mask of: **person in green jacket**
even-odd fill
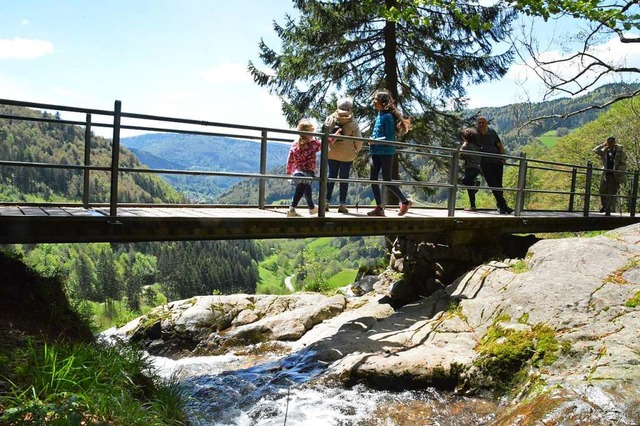
[[[627,178],[626,173],[626,155],[622,147],[617,144],[615,137],[611,136],[604,143],[594,147],[593,152],[601,158],[603,170],[601,176],[600,185],[601,207],[600,212],[610,216],[611,211],[615,211],[617,203],[617,195],[620,185],[626,182]]]

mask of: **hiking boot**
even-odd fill
[[[514,211],[513,209],[507,206],[503,207],[505,208],[501,208],[497,211],[499,211],[499,214],[503,214],[508,215],[513,213]]]
[[[328,202],[326,205],[325,203],[325,212],[329,212],[330,210],[330,206]]]
[[[288,211],[287,213],[287,217],[301,217],[301,215],[300,214],[296,212],[295,208],[291,207]]]
[[[385,213],[383,208],[379,206],[376,206],[373,210],[367,213],[368,216],[385,216]]]
[[[606,207],[604,206],[600,208],[599,212],[601,213],[605,213],[606,209]]]
[[[398,214],[398,216],[402,216],[406,214],[411,207],[413,206],[413,202],[410,200],[408,200],[401,204]]]
[[[318,207],[313,207],[315,208],[309,209],[309,215],[314,215],[318,213]]]
[[[349,211],[345,205],[344,204],[340,204],[338,208],[338,212],[341,213],[345,214],[349,212]]]

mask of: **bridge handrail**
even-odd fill
[[[266,172],[266,143],[291,143],[291,136],[309,134],[323,140],[323,147],[320,157],[320,173],[318,177],[301,179],[320,182],[319,213],[323,217],[326,189],[326,184],[345,182],[368,185],[375,181],[357,178],[328,178],[326,169],[329,132],[302,132],[297,130],[273,128],[153,115],[123,112],[120,101],[116,101],[112,111],[4,99],[0,99],[0,105],[7,105],[55,111],[86,114],[85,121],[56,118],[19,116],[8,114],[0,114],[0,119],[14,119],[79,126],[85,126],[85,155],[84,164],[64,164],[0,160],[0,167],[26,167],[80,170],[84,171],[83,206],[89,207],[89,176],[91,171],[111,172],[110,214],[117,216],[118,198],[118,174],[122,172],[247,178],[260,180],[259,207],[264,209],[264,185],[266,179],[290,179],[288,175],[270,174]],[[516,193],[516,215],[521,214],[527,194],[555,194],[570,197],[568,211],[573,211],[574,196],[581,196],[585,199],[583,212],[586,217],[589,213],[589,198],[598,193],[591,193],[591,184],[594,170],[602,172],[603,168],[594,168],[590,161],[587,165],[573,164],[527,158],[523,153],[519,156],[474,152],[475,156],[501,158],[506,166],[519,168],[517,186],[497,188],[485,186],[466,186],[458,183],[460,148],[422,145],[414,143],[393,141],[376,141],[376,143],[396,146],[401,155],[418,155],[448,160],[450,168],[448,182],[391,180],[374,182],[384,185],[392,184],[417,187],[446,189],[450,192],[447,206],[450,216],[455,215],[455,204],[458,191],[468,189],[499,190]],[[166,132],[210,136],[216,136],[261,141],[260,173],[227,172],[204,170],[189,170],[122,167],[119,162],[120,130],[130,130],[154,132]],[[112,148],[111,166],[90,165],[91,127],[107,127],[113,129]],[[573,174],[569,191],[526,188],[527,173],[533,171],[548,171]],[[244,132],[260,132],[260,135],[151,126],[122,123],[123,119],[130,120],[140,120],[237,130]],[[630,214],[635,216],[635,205],[638,189],[638,171],[624,171],[633,178],[630,194],[615,197],[630,199]],[[365,151],[371,139],[340,135],[341,140],[363,141]],[[585,176],[585,190],[577,191],[577,175]],[[112,122],[93,122],[93,115],[109,118]],[[273,135],[286,135],[277,138]],[[101,203],[90,203],[95,206]]]

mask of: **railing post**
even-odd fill
[[[460,149],[452,155],[451,160],[449,183],[451,185],[449,189],[448,204],[448,216],[451,217],[455,216],[456,199],[458,187],[458,173],[459,167]]]
[[[327,193],[328,171],[328,157],[329,129],[325,129],[325,130],[322,136],[321,148],[320,163],[320,183],[318,205],[318,217],[325,217],[326,197]]]
[[[522,211],[524,208],[525,199],[526,177],[527,168],[526,153],[522,152],[521,151],[519,163],[518,180],[517,186],[518,190],[516,195],[515,216],[520,216]]]
[[[577,175],[577,168],[573,166],[571,180],[571,185],[569,198],[569,202],[568,211],[573,213],[574,209],[575,193],[576,189]]]
[[[585,189],[585,197],[583,214],[584,218],[589,216],[590,204],[591,190],[593,167],[591,160],[587,164],[586,178]]]
[[[638,170],[636,170],[633,174],[633,179],[631,196],[630,205],[630,215],[631,217],[635,217],[636,210],[637,206],[637,201],[639,181],[640,174]]]
[[[86,167],[90,166],[91,135],[91,114],[87,112],[86,117],[85,134],[84,157],[84,164],[85,168],[83,172],[83,206],[86,210],[89,208],[90,188],[90,170]]]
[[[121,101],[116,100],[114,106],[113,136],[112,143],[111,179],[110,198],[110,216],[114,217],[117,216],[118,190],[119,157],[120,141],[121,104]]]
[[[259,178],[259,199],[258,201],[259,209],[265,209],[265,203],[266,181],[264,177],[266,172],[267,154],[267,131],[262,129],[261,136],[261,140],[260,163],[260,173],[263,177]]]

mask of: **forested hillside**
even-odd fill
[[[151,168],[161,168],[181,170],[200,170],[222,172],[258,173],[260,164],[260,142],[225,137],[166,133],[164,134],[148,134],[122,139],[122,144],[132,150],[142,162]],[[182,192],[195,202],[214,202],[218,194],[241,180],[237,178],[172,175],[168,174],[163,176],[172,186]],[[285,164],[290,145],[279,143],[268,143],[267,170]]]
[[[510,153],[518,154],[524,146],[534,141],[538,137],[551,130],[556,131],[560,129],[561,135],[595,120],[603,111],[607,111],[609,107],[602,109],[593,109],[564,119],[560,118],[550,118],[531,122],[525,126],[532,118],[556,115],[562,116],[571,112],[581,110],[593,105],[600,105],[615,94],[636,90],[640,84],[611,84],[602,86],[583,96],[572,98],[563,98],[537,103],[530,102],[513,104],[501,107],[491,107],[471,109],[463,112],[465,116],[485,115],[490,121],[490,126],[497,130]]]
[[[214,293],[255,293],[259,278],[257,262],[262,258],[260,246],[252,241],[197,242],[128,244],[47,244],[23,246],[0,247],[25,260],[28,265],[48,276],[62,277],[71,300],[93,314],[105,316],[115,321],[124,320],[121,316],[174,299]],[[66,124],[0,119],[0,155],[3,160],[82,164],[84,156],[84,128]],[[12,168],[2,166],[0,170],[0,193],[2,201],[81,201],[83,180],[81,172],[58,169]],[[119,201],[124,202],[178,202],[185,201],[182,195],[159,177],[148,174],[123,174],[119,183]],[[91,145],[91,164],[109,166],[111,159],[111,141],[93,135]],[[110,178],[107,173],[91,172],[91,201],[108,202]],[[0,106],[0,113],[31,117],[60,118],[48,113],[24,108]],[[120,156],[122,167],[144,167],[130,151],[123,149]]]
[[[16,120],[0,119],[0,158],[7,161],[19,161],[79,165],[84,163],[84,128],[61,123],[20,121]],[[58,201],[62,200],[81,201],[83,192],[83,171],[48,168],[0,167],[0,201]],[[184,197],[158,177],[144,173],[121,174],[119,185],[119,202],[180,202]],[[90,202],[109,202],[109,193],[110,175],[105,172],[92,171],[90,181]],[[91,164],[97,166],[109,166],[111,161],[111,141],[94,135],[91,142]],[[40,117],[54,119],[60,116],[26,108],[0,105],[0,113],[30,117]],[[131,152],[123,149],[120,154],[121,167],[142,168],[143,166]]]
[[[553,147],[547,148],[540,144],[533,144],[525,148],[528,157],[562,163],[586,165],[591,161],[594,168],[602,167],[601,160],[591,152],[595,146],[602,143],[610,136],[614,136],[627,153],[627,171],[640,170],[640,98],[634,98],[617,103],[594,120],[558,139]],[[560,190],[565,190],[570,184],[571,175],[545,172],[541,170],[530,170],[527,179],[528,183],[539,189]],[[567,208],[567,196],[528,193],[526,202],[528,208]],[[509,168],[505,180],[505,186],[515,186],[517,179],[517,168]],[[598,193],[599,178],[597,173],[592,182],[592,193]],[[631,187],[632,179],[620,188],[620,194],[627,194]],[[577,184],[579,188],[585,187],[584,174],[579,174]],[[582,203],[582,199],[578,196],[577,203]],[[622,204],[626,206],[627,202],[623,200]]]

